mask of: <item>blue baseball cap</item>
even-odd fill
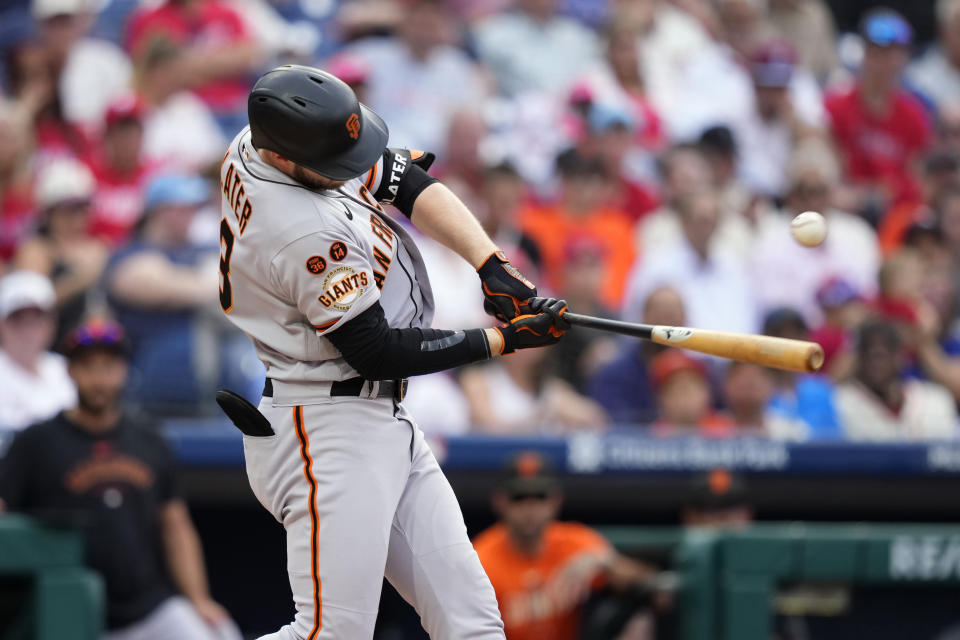
[[[890,9],[878,9],[867,14],[861,22],[860,31],[861,36],[868,42],[881,47],[896,46],[907,46],[912,42],[913,36],[912,28],[905,18],[897,12]]]
[[[160,206],[199,206],[207,202],[210,198],[210,188],[206,180],[198,176],[179,174],[165,174],[154,178],[147,187],[145,199],[145,209],[150,210]]]
[[[594,103],[590,108],[588,115],[588,123],[591,130],[595,132],[604,132],[616,127],[620,127],[627,130],[632,130],[636,124],[633,115],[625,109],[615,105],[602,104]]]

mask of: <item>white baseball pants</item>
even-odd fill
[[[243,438],[249,482],[258,500],[286,528],[288,572],[296,610],[294,622],[260,640],[369,640],[373,634],[384,576],[416,610],[432,640],[505,640],[494,591],[469,540],[457,500],[418,427],[402,407],[390,399],[326,397],[299,404],[280,398],[264,398],[258,407],[271,423],[275,436]]]

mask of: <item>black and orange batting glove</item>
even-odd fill
[[[567,310],[567,303],[563,300],[551,298],[533,298],[528,300],[528,308],[535,313],[518,316],[510,321],[508,325],[496,328],[501,334],[503,341],[502,355],[510,354],[519,349],[540,347],[555,344],[572,325],[562,316]]]
[[[523,313],[530,313],[525,307],[527,300],[537,295],[537,288],[528,280],[507,260],[502,251],[497,251],[490,255],[477,270],[479,275],[484,296],[484,309],[489,314],[504,322],[510,321]]]

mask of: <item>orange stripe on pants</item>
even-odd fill
[[[314,640],[321,629],[321,584],[318,573],[318,554],[317,550],[318,536],[318,517],[316,503],[316,481],[312,473],[312,459],[309,452],[309,441],[303,425],[303,406],[294,406],[293,411],[293,416],[298,438],[300,442],[301,456],[304,462],[304,474],[310,487],[309,496],[309,510],[311,522],[311,568],[314,590],[314,625],[306,640]]]

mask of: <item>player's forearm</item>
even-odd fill
[[[167,566],[176,587],[189,599],[194,601],[210,599],[209,590],[200,541],[196,531],[191,521],[185,505],[179,501],[175,501],[163,507],[162,524],[162,536]]]
[[[479,267],[489,255],[498,249],[483,229],[475,217],[458,197],[444,185],[440,183],[434,183],[423,190],[414,203],[411,221],[426,235],[454,251],[475,268]]]

